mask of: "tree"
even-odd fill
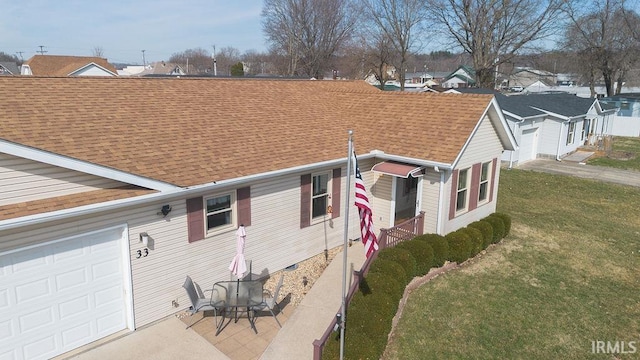
[[[217,75],[228,76],[232,76],[231,70],[233,65],[237,64],[241,59],[241,55],[240,51],[236,48],[229,46],[219,49],[215,54],[215,58],[217,66]]]
[[[103,48],[99,46],[95,46],[92,50],[92,54],[95,58],[96,57],[104,58],[104,50]]]
[[[428,0],[429,5],[435,21],[434,26],[445,29],[445,36],[459,46],[472,57],[474,69],[476,73],[476,83],[482,88],[492,88],[496,85],[494,75],[498,66],[504,63],[511,62],[516,55],[554,32],[557,17],[562,7],[563,0]]]
[[[5,62],[14,62],[18,64],[22,63],[21,62],[19,58],[15,55],[10,55],[4,52],[0,51],[0,61]]]
[[[173,53],[169,59],[170,63],[178,64],[185,68],[188,74],[199,74],[212,73],[213,69],[213,61],[211,52],[208,51],[202,48],[197,48],[193,49],[188,49],[181,53]]]
[[[594,1],[592,6],[585,7],[583,2],[570,3],[567,9],[568,16],[571,21],[565,33],[565,45],[578,53],[583,65],[583,71],[589,80],[592,96],[595,96],[595,82],[601,74],[608,97],[620,92],[628,72],[637,62],[638,55],[640,51],[640,40],[634,36],[636,32],[640,33],[640,16],[632,10],[625,9],[623,0],[605,0],[603,1]]]
[[[231,76],[238,77],[243,77],[244,75],[244,66],[242,62],[239,62],[231,66],[230,72]]]
[[[284,56],[287,60],[287,74],[291,76],[298,75],[320,78],[326,70],[331,69],[331,62],[332,58],[350,36],[356,24],[358,13],[352,9],[353,3],[349,0],[265,0],[262,12],[262,26],[268,42],[273,52]]]
[[[409,51],[415,49],[419,43],[418,33],[421,25],[426,18],[426,9],[422,0],[362,0],[365,11],[366,21],[371,21],[380,33],[375,35],[374,41],[379,45],[385,47],[390,45],[393,50],[392,56],[389,58],[396,69],[398,76],[397,80],[400,82],[401,91],[404,91],[405,80],[407,68],[406,67],[409,55]],[[378,49],[380,54],[386,50]]]

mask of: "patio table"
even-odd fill
[[[232,281],[224,281],[216,282],[213,287],[214,291],[218,291],[224,298],[224,302],[222,314],[222,319],[217,327],[216,336],[221,332],[224,327],[226,317],[229,317],[229,323],[231,319],[228,314],[234,313],[235,322],[238,322],[238,313],[246,312],[248,320],[252,328],[256,334],[258,333],[255,324],[255,312],[252,317],[252,308],[260,305],[263,301],[263,282],[256,280],[236,280]]]

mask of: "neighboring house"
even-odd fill
[[[508,88],[517,87],[521,87],[525,89],[532,87],[535,91],[536,83],[539,87],[542,84],[547,87],[552,87],[556,82],[556,75],[547,71],[534,69],[527,67],[516,68],[515,72],[509,76],[507,86]]]
[[[611,135],[618,136],[623,136],[636,137],[640,136],[640,93],[622,93],[611,97],[603,98],[599,99],[602,104],[617,109],[617,115],[613,125]]]
[[[182,76],[187,74],[180,65],[172,63],[167,63],[162,61],[158,62],[152,63],[146,66],[144,70],[136,75],[139,76],[156,76],[160,75],[177,76]]]
[[[602,106],[597,99],[589,98],[584,98],[569,94],[536,94],[507,96],[503,95],[495,95],[506,118],[518,145],[518,149],[514,151],[505,151],[501,159],[512,166],[538,158],[551,158],[559,160],[575,151],[581,146],[595,143],[603,136],[610,135],[615,116],[615,109]]]
[[[470,67],[465,65],[461,65],[455,71],[450,74],[441,82],[440,86],[444,88],[463,88],[472,87],[476,85],[475,78],[475,71]]]
[[[15,75],[20,75],[20,70],[15,62],[0,62],[0,76]]]
[[[345,194],[352,193],[347,180],[348,130],[354,130],[354,146],[373,210],[375,230],[392,227],[400,219],[424,213],[423,232],[446,234],[495,212],[502,151],[515,149],[515,142],[493,95],[474,95],[382,92],[362,81],[324,81],[180,78],[80,78],[0,77],[0,96],[5,99],[0,116],[0,302],[0,347],[5,358],[49,358],[123,330],[130,331],[186,309],[191,305],[181,285],[188,274],[205,290],[216,281],[230,279],[229,265],[236,252],[235,230],[243,223],[247,230],[245,257],[252,260],[254,272],[264,276],[343,244],[345,235],[354,240],[360,237],[358,212],[350,207],[348,234],[344,234],[346,217]],[[349,251],[364,251],[356,246]]]
[[[66,56],[54,55],[35,55],[23,64],[21,70],[21,75],[46,76],[104,76],[108,77],[117,76],[117,69],[104,58],[98,57]]]

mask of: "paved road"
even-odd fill
[[[640,187],[640,171],[628,170],[624,170],[613,168],[600,166],[584,165],[574,162],[543,159],[532,160],[517,167],[518,169],[538,171],[556,174],[567,175],[626,185]]]

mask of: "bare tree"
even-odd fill
[[[186,69],[189,74],[199,74],[212,73],[213,60],[210,52],[202,48],[196,48],[194,49],[188,49],[181,53],[175,53],[169,58],[169,62],[176,64],[178,64]]]
[[[548,36],[555,30],[554,25],[563,3],[561,0],[427,0],[434,17],[435,25],[445,29],[445,35],[471,55],[476,75],[476,82],[479,87],[490,88],[495,86],[494,73],[499,65],[511,61],[518,52],[525,50],[536,42]]]
[[[633,11],[624,8],[624,0],[605,0],[603,1],[594,1],[592,6],[585,7],[584,1],[568,3],[567,13],[571,23],[567,28],[565,35],[565,46],[574,50],[579,54],[584,68],[584,72],[588,74],[592,96],[596,95],[594,86],[597,79],[601,75],[605,85],[607,96],[612,96],[620,92],[628,72],[637,62],[638,55],[640,51],[640,40],[633,35],[640,29],[640,17]]]
[[[238,63],[241,59],[241,55],[240,51],[236,48],[229,46],[220,49],[216,51],[215,58],[217,65],[217,71],[218,75],[231,76],[231,70],[232,66]]]
[[[391,60],[397,72],[402,92],[404,90],[406,71],[406,66],[409,56],[409,52],[412,50],[416,51],[420,44],[420,28],[426,18],[426,9],[422,0],[362,0],[363,6],[365,10],[365,21],[372,23],[378,30],[373,32],[373,43],[380,46],[385,47],[391,46],[394,51],[391,58],[386,56],[391,54],[383,54],[386,50],[383,48],[378,50],[378,55],[383,55]]]
[[[96,57],[104,58],[104,49],[100,46],[95,46],[92,50],[92,54],[95,58]]]
[[[265,0],[262,12],[263,22],[263,30],[273,51],[282,55],[288,59],[287,75],[305,75],[313,77],[321,77],[324,72],[330,68],[332,58],[349,37],[356,24],[358,13],[352,9],[352,2],[348,0]]]

